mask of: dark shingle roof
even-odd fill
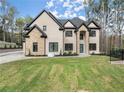
[[[70,19],[58,19],[50,12],[45,11],[47,10],[43,10],[32,22],[27,25],[26,25],[24,29],[27,30],[25,29],[30,30],[27,28],[30,28],[30,25],[44,12],[45,12],[58,24],[61,28],[63,31],[64,27],[63,27],[67,21],[69,21],[78,29],[81,25],[85,25],[86,27],[92,22],[94,21],[85,21],[77,17]],[[95,21],[93,22],[99,27]]]
[[[74,18],[70,20],[77,28],[80,27],[81,24],[85,22],[81,19],[77,17]]]
[[[63,25],[69,20],[67,19],[58,19],[59,22]]]
[[[77,17],[70,19],[58,19],[58,20],[63,26],[68,20],[74,24],[77,28],[81,26],[82,23],[85,23],[85,21]]]

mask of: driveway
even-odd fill
[[[17,51],[19,50],[15,51],[11,52],[13,51],[9,52],[0,53],[0,64],[11,62],[18,60],[26,59],[35,58],[49,58],[46,56],[40,57],[42,56],[36,57],[25,57],[24,52],[21,50]],[[54,57],[57,58],[65,58],[69,57],[72,58],[72,56],[59,56],[60,57]],[[73,56],[74,57],[86,57],[91,55],[80,55],[78,56]]]
[[[23,53],[23,51],[16,51],[12,52],[8,52],[0,53],[0,64],[9,62],[17,60],[25,59],[26,58]]]
[[[0,49],[0,54],[3,53],[11,52],[22,51],[22,49]]]

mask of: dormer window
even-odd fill
[[[80,40],[83,40],[83,32],[81,30],[80,35]]]
[[[47,26],[45,25],[43,25],[43,31],[46,31],[47,30]]]

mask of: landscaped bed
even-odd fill
[[[0,91],[124,91],[124,65],[118,65],[110,64],[109,61],[109,57],[105,56],[100,56],[96,55],[98,56],[82,57],[84,58],[79,57],[67,58],[46,58],[30,59],[3,64],[0,65]]]

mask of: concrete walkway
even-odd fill
[[[122,60],[120,61],[110,61],[111,64],[124,64],[124,61]]]
[[[22,51],[22,49],[0,49],[0,54],[3,53],[11,52]]]

